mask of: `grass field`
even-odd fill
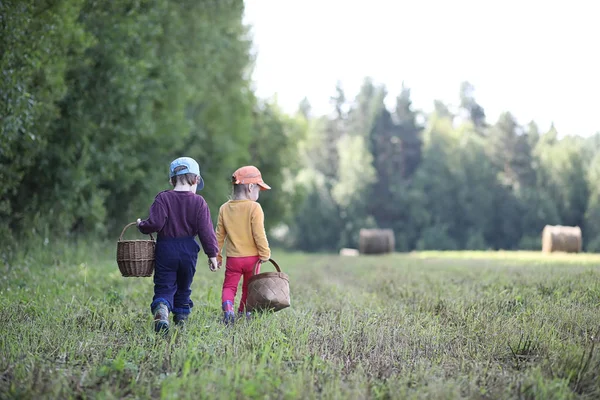
[[[14,265],[0,267],[0,398],[166,398],[264,398],[275,399],[318,398],[335,399],[390,398],[537,398],[541,399],[600,398],[600,345],[598,341],[600,322],[600,256],[545,256],[535,253],[440,253],[432,252],[371,257],[341,258],[333,255],[273,254],[291,280],[292,307],[275,314],[263,315],[228,329],[220,324],[220,287],[224,272],[210,273],[201,257],[193,288],[194,311],[186,330],[174,330],[164,339],[153,332],[149,309],[152,293],[151,278],[121,278],[111,250],[72,253],[60,257],[61,262],[50,256],[29,257]]]

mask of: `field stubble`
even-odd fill
[[[153,332],[148,308],[153,291],[150,278],[121,278],[111,252],[80,250],[63,257],[31,256],[4,268],[0,282],[0,398],[370,398],[600,398],[599,308],[600,304],[600,257],[587,255],[543,255],[535,253],[422,253],[361,257],[275,253],[274,257],[291,277],[292,307],[275,314],[266,314],[228,329],[219,322],[222,273],[210,274],[201,257],[193,287],[194,311],[186,329],[174,329],[164,339]]]

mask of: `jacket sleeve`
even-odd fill
[[[157,196],[154,201],[150,208],[149,213],[149,218],[141,221],[138,227],[139,231],[144,234],[148,234],[158,232],[163,228],[166,222],[167,218],[167,213],[166,208],[162,202],[159,196]]]
[[[210,258],[217,256],[219,250],[209,208],[205,200],[200,195],[201,203],[199,208],[197,217],[198,219],[198,236],[205,254]]]
[[[223,207],[220,207],[218,218],[216,230],[216,234],[218,250],[218,261],[222,262],[222,256],[224,243],[227,235],[225,227],[223,221]]]
[[[256,207],[253,208],[251,216],[251,220],[252,234],[261,260],[267,260],[271,257],[271,253],[264,226],[264,213],[259,203],[256,203]]]

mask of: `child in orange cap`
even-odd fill
[[[248,281],[253,274],[253,269],[257,263],[268,261],[271,254],[264,226],[264,214],[261,206],[257,201],[261,190],[268,190],[272,188],[263,181],[260,171],[255,166],[244,166],[235,171],[232,177],[233,190],[231,199],[220,207],[216,231],[217,242],[219,247],[218,262],[221,266],[223,245],[227,240],[225,275],[222,292],[222,307],[224,314],[224,322],[229,325],[235,321],[234,302],[240,280],[243,275],[242,294],[238,311],[242,316],[245,311],[248,285]],[[250,317],[250,313],[246,313],[246,317]]]

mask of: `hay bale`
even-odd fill
[[[342,248],[339,253],[342,256],[359,256],[359,250],[351,248]]]
[[[557,252],[577,253],[582,251],[582,233],[580,227],[575,227],[556,225],[558,226],[546,225],[543,230],[542,235],[542,252],[546,253]]]
[[[389,229],[361,229],[359,233],[359,250],[361,254],[381,254],[394,252],[395,244],[395,239],[393,230]]]

